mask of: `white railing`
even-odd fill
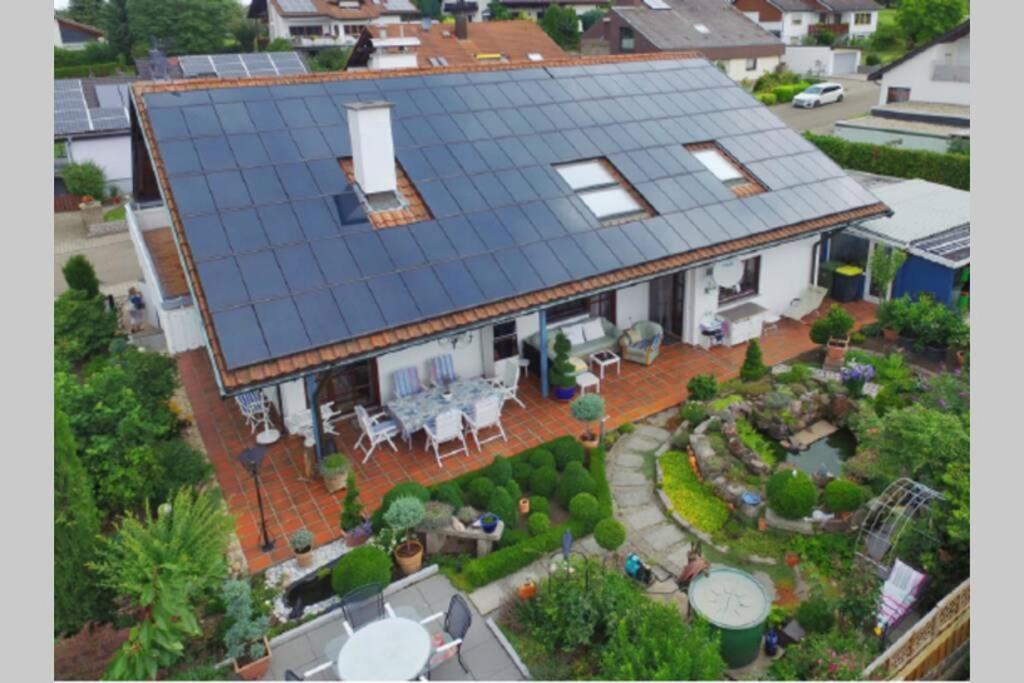
[[[345,47],[356,45],[356,37],[346,35],[335,36],[331,35],[324,35],[322,36],[296,36],[292,37],[292,44],[297,47],[310,48]]]
[[[933,69],[933,80],[940,81],[965,82],[970,82],[970,65],[956,65],[936,63]]]

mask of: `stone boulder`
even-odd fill
[[[710,480],[726,471],[728,467],[726,460],[715,452],[708,438],[702,434],[695,433],[690,435],[690,445],[696,458],[698,467],[704,479]]]
[[[828,412],[832,419],[836,421],[844,420],[852,408],[851,400],[846,395],[840,394],[832,395],[828,408]]]

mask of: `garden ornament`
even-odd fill
[[[701,541],[697,541],[691,547],[687,555],[688,563],[684,568],[677,581],[681,588],[687,588],[690,582],[700,574],[709,576],[710,564],[702,555]]]

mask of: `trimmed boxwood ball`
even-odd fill
[[[513,478],[519,485],[521,489],[525,490],[529,488],[530,477],[535,469],[526,461],[517,461],[512,464],[512,474]]]
[[[401,482],[386,493],[379,507],[373,514],[371,518],[374,531],[380,531],[384,526],[383,515],[390,506],[396,499],[407,496],[412,496],[423,502],[430,500],[431,495],[429,490],[424,486],[416,482]]]
[[[580,462],[570,462],[557,485],[556,492],[556,498],[563,507],[568,508],[570,501],[577,495],[584,492],[594,495],[597,489],[596,483],[590,474]]]
[[[712,374],[703,374],[692,377],[688,382],[686,386],[689,399],[699,401],[706,401],[714,398],[718,390],[718,383],[716,377]]]
[[[486,510],[498,516],[505,524],[506,528],[513,529],[516,525],[518,511],[516,503],[505,489],[500,487],[495,487],[490,497],[487,502]]]
[[[531,454],[529,460],[534,469],[538,469],[544,467],[555,467],[556,463],[554,456],[550,451],[544,448],[536,448]]]
[[[850,481],[837,479],[828,483],[824,490],[824,504],[831,512],[847,512],[855,510],[860,507],[864,499],[864,493],[861,487]]]
[[[521,543],[529,538],[529,534],[523,530],[506,527],[501,538],[496,544],[496,548],[500,549]]]
[[[594,528],[594,537],[597,543],[604,549],[608,551],[615,551],[624,543],[626,535],[624,526],[617,520],[611,517],[606,517],[598,522]]]
[[[493,481],[496,486],[504,486],[508,481],[512,479],[512,469],[511,464],[507,458],[499,455],[494,457],[492,462],[485,471],[486,476]]]
[[[574,496],[569,503],[569,507],[570,517],[581,524],[585,532],[590,532],[598,520],[600,514],[600,510],[598,502],[595,496],[590,493],[582,492]]]
[[[484,476],[480,476],[470,482],[467,493],[469,503],[475,507],[482,509],[486,507],[491,496],[496,488],[494,482]]]
[[[536,468],[531,476],[529,489],[534,494],[548,498],[553,494],[558,483],[558,474],[553,465]]]
[[[441,483],[433,489],[432,500],[441,501],[449,504],[456,510],[464,506],[463,494],[457,483],[453,481]]]
[[[366,545],[355,548],[345,554],[339,559],[332,572],[332,587],[336,595],[344,596],[356,588],[372,583],[377,583],[383,588],[390,584],[392,563],[390,557],[382,550],[374,546]]]
[[[529,498],[531,514],[539,512],[549,516],[550,513],[550,503],[547,497],[535,495]]]
[[[814,595],[799,605],[796,614],[797,622],[809,633],[825,633],[831,630],[835,621],[834,608],[823,595]]]
[[[788,519],[802,519],[811,513],[817,499],[817,490],[813,482],[807,474],[799,470],[782,470],[771,477],[766,486],[768,503],[772,510],[781,516]]]
[[[502,487],[507,491],[514,501],[518,502],[519,499],[522,498],[523,493],[521,488],[515,479],[511,479]]]
[[[577,440],[568,438],[560,440],[554,444],[552,450],[555,460],[556,469],[559,471],[564,471],[569,462],[578,462],[582,464],[585,458],[585,451],[582,445]]]
[[[543,512],[532,512],[529,516],[527,524],[531,536],[536,536],[546,532],[550,528],[551,524],[549,516]]]

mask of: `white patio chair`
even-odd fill
[[[496,389],[497,389],[502,400],[502,405],[508,400],[512,400],[525,409],[525,404],[517,397],[518,384],[520,373],[518,358],[513,358],[504,360],[500,373],[493,377],[486,378],[489,383]]]
[[[431,359],[432,382],[434,386],[443,386],[457,381],[459,378],[456,373],[452,354],[444,354]]]
[[[259,389],[238,394],[234,398],[243,417],[253,433],[260,427],[267,429],[271,427],[269,418],[270,404],[264,393]]]
[[[815,285],[809,285],[802,295],[792,300],[789,307],[781,313],[782,317],[788,318],[802,323],[802,318],[814,312],[819,308],[827,293],[827,289],[823,287]]]
[[[468,457],[469,452],[464,433],[462,412],[458,409],[452,409],[439,414],[432,423],[428,422],[423,426],[427,437],[426,444],[427,448],[433,450],[439,467],[443,467],[442,460],[453,456],[461,452]],[[441,454],[440,445],[457,440],[462,446],[455,448],[447,453]]]
[[[307,409],[284,416],[284,422],[288,433],[309,437],[313,434],[312,417]],[[332,403],[321,406],[321,421],[323,433],[335,436],[339,435],[334,425],[340,418],[340,413],[336,413],[331,409],[325,410],[326,405],[331,407]]]
[[[357,450],[361,449],[366,453],[362,463],[367,463],[377,446],[386,443],[391,446],[394,451],[398,452],[397,447],[393,441],[393,437],[398,436],[400,430],[394,420],[388,419],[387,412],[379,412],[371,416],[362,405],[358,405],[354,408],[358,423],[362,432],[354,447]],[[369,445],[363,444],[365,439]]]
[[[423,391],[422,385],[419,379],[418,371],[416,367],[406,367],[392,372],[392,379],[394,387],[394,393],[397,398],[404,398],[415,395]]]
[[[897,559],[888,578],[883,585],[881,593],[881,600],[878,612],[877,627],[881,632],[885,632],[893,626],[909,612],[915,603],[928,576],[919,572]]]
[[[486,443],[500,438],[507,442],[507,437],[501,421],[501,407],[503,402],[499,396],[492,395],[475,403],[471,410],[472,414],[464,413],[463,415],[479,451],[482,443]],[[481,441],[479,434],[482,430],[495,428],[497,432]]]

